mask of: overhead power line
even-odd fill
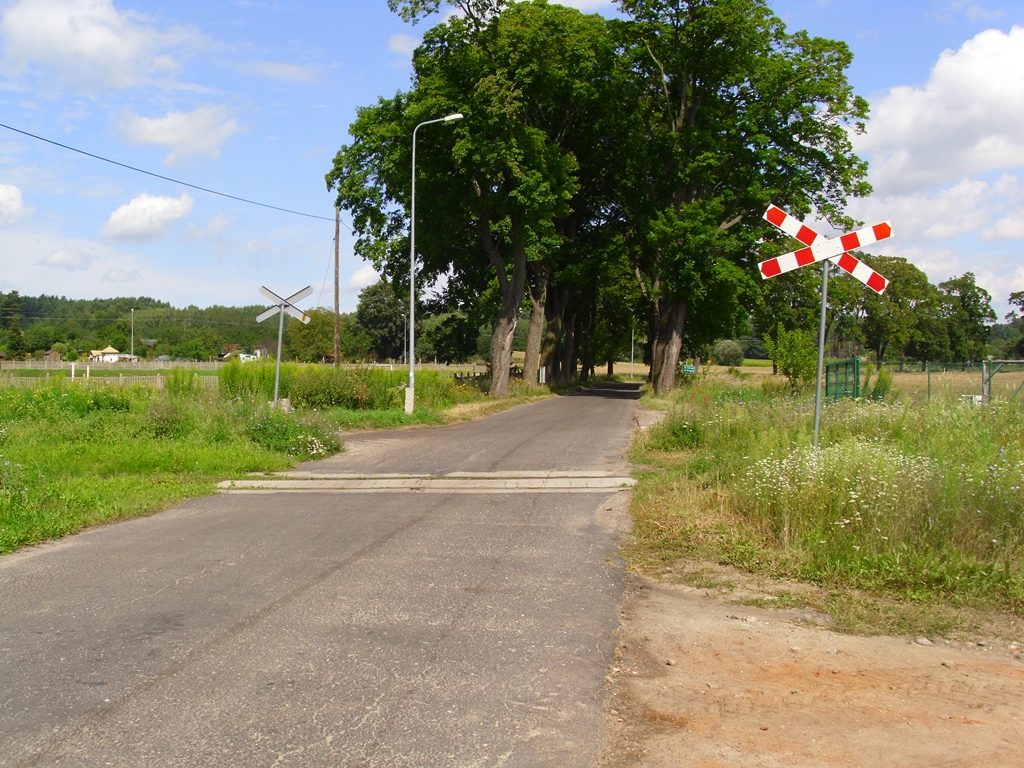
[[[241,202],[294,215],[326,221],[334,222],[334,217],[330,218],[280,207],[232,195],[203,187],[132,166],[89,152],[4,124],[0,123],[0,127],[67,150],[139,173],[208,193]],[[350,227],[345,225],[350,232],[354,234]]]

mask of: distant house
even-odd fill
[[[245,353],[239,353],[237,357],[240,362],[251,362],[256,361],[259,359],[257,355]]]
[[[62,359],[61,353],[57,350],[51,349],[45,353],[43,357],[44,361],[49,362],[60,362]]]
[[[134,363],[138,362],[138,357],[133,355],[119,353],[117,350],[109,346],[103,350],[94,350],[90,352],[89,359],[92,362],[101,362],[114,363],[121,362]]]
[[[120,354],[117,350],[110,346],[102,350],[94,350],[90,351],[89,358],[90,362],[117,362]]]

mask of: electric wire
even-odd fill
[[[308,213],[284,208],[248,199],[206,188],[129,165],[58,142],[5,124],[0,123],[0,127],[73,152],[139,173],[204,192],[244,203],[303,217],[333,222],[335,218],[330,218]],[[341,222],[350,233],[354,234],[353,230],[345,223]]]
[[[336,242],[336,238],[332,240],[332,249],[330,253],[325,271],[324,277],[321,283],[321,287],[316,306],[319,307],[321,306],[322,297],[326,283],[334,253],[334,247]]]

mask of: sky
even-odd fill
[[[180,306],[260,304],[260,284],[286,296],[312,284],[316,291],[303,307],[333,304],[333,197],[323,179],[359,108],[410,87],[411,53],[423,31],[388,12],[386,0],[167,2],[154,0],[0,0],[0,123],[189,184],[328,219],[298,216],[246,204],[127,170],[0,128],[0,290],[74,297],[150,296]],[[1024,291],[1024,8],[1022,0],[772,0],[771,6],[791,30],[847,41],[855,55],[849,81],[872,106],[866,134],[854,137],[856,152],[869,161],[873,196],[850,202],[849,213],[869,224],[890,219],[897,236],[868,250],[907,258],[937,282],[972,270],[1002,317],[1010,291]],[[377,279],[370,267],[352,254],[353,239],[343,227],[341,241],[342,311],[354,310],[359,290]],[[578,9],[612,16],[616,5],[598,0],[563,0]]]

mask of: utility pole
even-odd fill
[[[336,207],[335,231],[334,246],[334,319],[334,365],[337,369],[340,363],[340,314],[339,291],[339,272],[340,268],[339,257],[340,213],[340,207]]]

